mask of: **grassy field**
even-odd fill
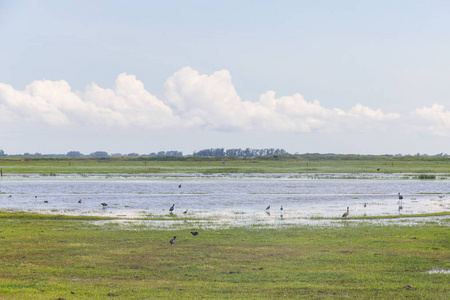
[[[0,218],[0,299],[110,299],[148,299],[152,298],[175,299],[260,299],[264,298],[357,299],[450,299],[449,273],[429,273],[430,270],[450,270],[450,233],[447,222],[442,225],[431,224],[420,226],[375,226],[363,222],[359,225],[348,225],[342,219],[342,226],[325,228],[315,227],[296,227],[281,229],[242,228],[209,230],[198,229],[199,236],[190,235],[191,228],[180,230],[150,230],[143,228],[123,228],[116,225],[100,225],[90,217],[72,218],[51,216],[1,213]],[[172,246],[168,240],[177,235],[176,243]]]
[[[116,157],[94,158],[48,158],[30,157],[26,158],[8,157],[0,157],[0,167],[4,175],[15,173],[39,173],[49,175],[64,173],[86,174],[97,173],[122,173],[126,174],[149,173],[202,173],[206,174],[215,173],[446,173],[450,173],[450,158],[442,157],[429,157],[407,156],[398,157],[388,156],[333,155],[306,155],[298,156],[289,155],[285,156],[257,157],[244,158],[240,157]]]

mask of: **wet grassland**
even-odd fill
[[[2,212],[0,216],[0,299],[106,299],[115,295],[117,299],[184,298],[227,299],[302,298],[410,299],[448,299],[450,295],[449,277],[450,263],[450,234],[448,217],[440,222],[426,221],[419,225],[376,225],[366,222],[350,223],[351,219],[343,219],[335,226],[292,226],[281,228],[242,227],[206,229],[191,222],[188,226],[158,230],[135,226],[122,226],[108,218],[81,216],[61,216]],[[174,244],[168,243],[174,236],[178,236]],[[200,233],[196,236],[190,234],[194,230]]]
[[[401,218],[423,218],[421,222],[406,223],[373,222],[373,216],[334,218],[324,226],[296,225],[275,227],[257,226],[204,226],[201,220],[186,220],[173,214],[163,218],[149,215],[144,221],[153,222],[181,221],[181,225],[157,228],[141,225],[133,220],[128,224],[116,217],[54,215],[2,211],[0,215],[0,299],[148,299],[268,299],[288,298],[321,299],[450,299],[450,220],[448,212],[425,215],[402,215]],[[105,174],[198,173],[203,174],[230,173],[407,173],[413,176],[427,175],[424,180],[445,179],[450,172],[450,162],[447,158],[346,156],[279,156],[268,158],[202,158],[190,157],[177,159],[140,157],[134,158],[4,158],[0,159],[0,167],[4,175],[32,173],[51,176],[58,174]],[[391,219],[395,216],[375,216],[376,220]],[[177,235],[174,245],[168,242]],[[198,231],[199,235],[193,236],[190,231]]]

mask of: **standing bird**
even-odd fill
[[[81,205],[82,201],[81,199],[77,201],[79,202],[77,203],[80,203]]]
[[[198,235],[198,232],[195,231],[193,232],[190,233],[195,236]]]
[[[341,216],[343,217],[347,217],[349,214],[349,207],[347,207],[347,211]]]
[[[270,205],[269,204],[266,208],[266,210],[269,210],[270,209]]]
[[[364,208],[368,205],[365,203],[364,206]]]
[[[170,212],[173,212],[174,208],[174,203],[169,209]]]
[[[283,211],[283,206],[281,204],[280,210]]]
[[[181,188],[182,186],[180,183],[178,187]]]
[[[174,238],[170,240],[170,244],[174,244],[175,242],[176,236],[174,236]]]
[[[105,203],[101,203],[101,206],[102,204],[103,208],[107,208],[105,207],[109,204]]]
[[[187,208],[183,213],[183,214],[187,214],[188,210]]]
[[[398,192],[398,197],[401,201],[403,198],[403,196],[399,193]]]

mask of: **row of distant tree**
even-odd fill
[[[249,148],[243,149],[234,149],[212,148],[198,151],[194,151],[192,155],[185,155],[188,156],[219,157],[249,157],[264,156],[285,155],[289,155],[289,153],[283,149],[268,148],[260,149],[253,149]],[[5,154],[4,150],[0,149],[0,156],[22,157],[98,157],[135,156],[167,156],[184,157],[183,152],[179,151],[165,151],[153,152],[148,154],[128,153],[130,154],[114,153],[110,154],[105,151],[97,151],[86,155],[78,151],[71,151],[65,154],[55,154],[27,153],[15,155],[9,155]],[[393,155],[389,154],[381,155],[386,157],[399,156],[441,157],[449,157],[448,153],[440,153],[432,155],[418,153],[414,155],[406,154],[407,155],[399,154]],[[330,157],[338,156],[338,154],[328,153],[329,154],[311,153],[305,153],[304,156],[332,156]],[[297,152],[296,155],[300,155]]]

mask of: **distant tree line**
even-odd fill
[[[267,149],[252,149],[248,148],[244,149],[229,149],[225,150],[224,148],[212,148],[210,149],[206,149],[198,151],[194,151],[193,156],[207,156],[212,157],[235,156],[240,157],[247,156],[251,157],[262,156],[285,155],[290,154],[283,149],[265,148]]]

